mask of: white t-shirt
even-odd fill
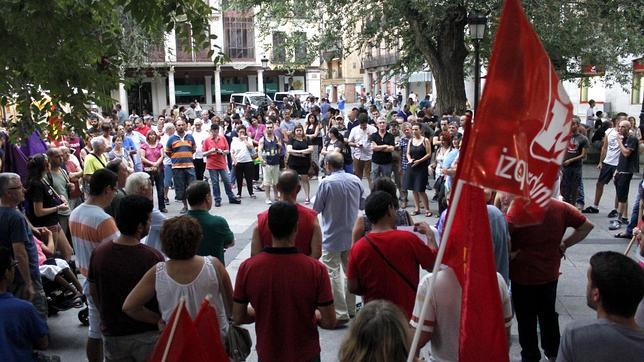
[[[422,327],[423,331],[432,333],[430,361],[458,361],[460,325],[461,301],[462,290],[454,272],[450,267],[440,271],[435,282],[433,293],[434,297],[430,296],[430,300],[425,321]],[[432,275],[431,273],[423,277],[419,284],[415,303],[410,324],[415,328],[419,327],[417,321],[423,306],[425,297]],[[497,277],[506,327],[510,327],[513,314],[509,290],[502,276],[497,272]]]
[[[371,125],[367,125],[367,127],[364,131],[359,125],[352,128],[349,135],[348,142],[352,142],[363,145],[363,147],[352,147],[352,154],[353,158],[360,160],[371,160],[373,152],[371,146],[371,142],[369,139],[372,134],[377,132],[377,129]]]
[[[593,127],[594,125],[595,114],[596,112],[594,107],[590,107],[587,109],[586,116],[586,125],[590,127]]]
[[[202,129],[200,132],[194,131],[193,130],[192,135],[195,141],[196,145],[196,151],[193,156],[194,159],[203,159],[203,141],[210,136],[209,132],[202,127]]]
[[[611,128],[605,132],[607,139],[607,149],[605,157],[603,162],[609,165],[617,166],[619,160],[620,150],[617,138],[619,134],[616,128]]]

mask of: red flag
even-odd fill
[[[185,306],[185,302],[181,300],[175,309],[149,358],[149,362],[171,362],[190,361],[203,362],[208,361],[207,356],[194,324]]]
[[[470,152],[459,159],[459,167],[464,169],[462,179],[475,184],[523,197],[523,207],[513,207],[508,214],[514,224],[538,223],[543,217],[544,208],[549,202],[553,187],[569,141],[572,116],[572,106],[538,37],[524,13],[519,0],[506,0],[497,32],[481,101],[475,117],[475,123],[470,136]],[[516,213],[523,210],[528,213]]]
[[[223,345],[220,333],[220,328],[215,309],[211,305],[207,297],[203,302],[197,315],[194,321],[195,326],[199,335],[200,340],[210,361],[217,362],[227,362],[230,361]]]

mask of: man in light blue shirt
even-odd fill
[[[346,276],[349,252],[352,244],[351,233],[359,211],[363,209],[366,197],[361,180],[353,174],[345,173],[343,169],[344,163],[343,157],[340,153],[334,152],[327,155],[325,167],[329,175],[320,182],[314,201],[313,209],[321,215],[321,224],[323,236],[322,251],[322,261],[327,267],[331,281],[337,321],[345,322],[355,315],[355,295],[349,293]]]

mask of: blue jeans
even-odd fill
[[[223,182],[225,191],[230,202],[236,197],[232,191],[230,181],[228,177],[228,171],[224,169],[210,169],[208,170],[211,181],[212,187],[212,192],[215,202],[221,202],[221,195],[219,183],[219,179],[221,178]]]
[[[171,165],[164,165],[164,173],[163,171],[164,179],[164,187],[167,188],[171,187],[173,184],[173,174]]]
[[[644,181],[643,179],[638,186],[638,190],[637,195],[634,201],[631,216],[629,222],[629,223],[626,228],[626,234],[632,235],[632,230],[636,227],[638,223],[639,205],[641,197],[641,190],[642,184]]]
[[[175,186],[175,195],[177,200],[185,200],[185,190],[196,178],[194,166],[190,168],[176,168],[172,169],[173,174],[173,178]]]

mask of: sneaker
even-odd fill
[[[256,199],[257,198],[255,194],[251,194],[250,197],[252,199]]]
[[[618,211],[615,209],[613,209],[613,210],[609,212],[608,217],[609,218],[616,218],[618,215]]]
[[[160,208],[160,212],[164,213],[168,213],[168,210],[166,208],[162,208],[161,210]]]
[[[164,203],[167,205],[171,204],[170,203],[170,201],[167,197],[164,199]]]
[[[236,198],[237,199],[233,199],[229,200],[230,204],[241,204],[241,200],[240,200]]]
[[[629,224],[629,219],[625,218],[621,217],[623,218],[621,218],[618,220],[622,223],[620,224],[627,225]]]
[[[619,220],[611,220],[609,223],[609,230],[617,230],[617,229],[621,228],[621,224]]]
[[[595,214],[599,213],[599,209],[593,206],[589,206],[582,210],[582,213]]]
[[[215,207],[221,207],[221,201],[216,201],[215,203]]]
[[[272,204],[272,201],[270,199],[266,199],[265,202],[265,204],[270,205]]]
[[[180,210],[180,214],[186,214],[188,211],[186,207],[184,207]]]

